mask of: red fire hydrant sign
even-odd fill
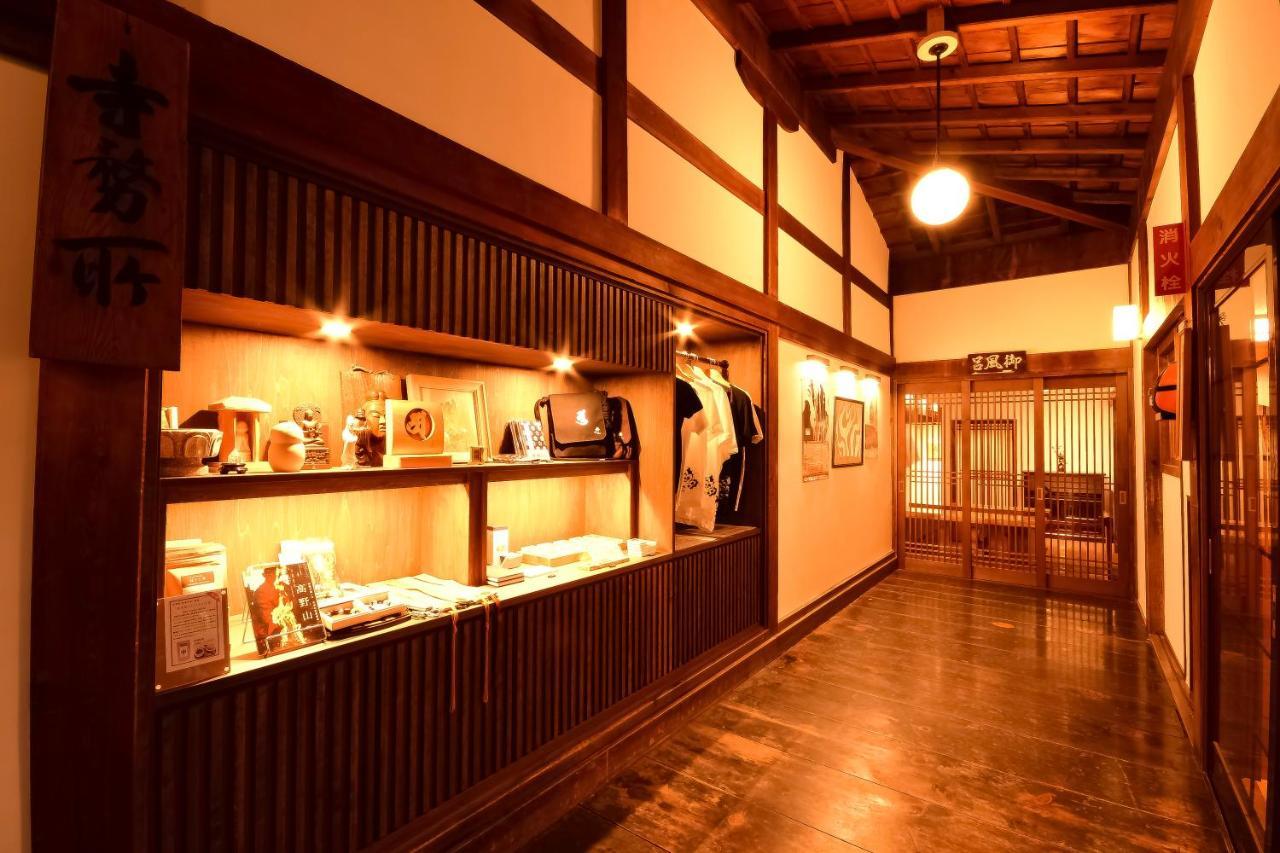
[[[1183,222],[1153,227],[1152,242],[1152,252],[1154,276],[1154,292],[1156,296],[1179,295],[1187,291],[1187,273],[1185,232]]]

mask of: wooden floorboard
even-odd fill
[[[619,773],[530,847],[539,851],[757,850],[980,851],[1027,850],[1225,850],[1209,788],[1197,768],[1134,606],[901,572],[885,580],[708,710]]]

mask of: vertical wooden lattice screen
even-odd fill
[[[192,154],[194,200],[187,286],[196,289],[617,364],[636,369],[669,372],[673,367],[671,307],[667,303],[521,247],[420,212],[407,210],[207,146],[194,146]]]
[[[751,536],[538,598],[504,605],[487,621],[473,613],[459,623],[456,638],[449,623],[386,634],[384,641],[301,658],[253,679],[211,683],[161,698],[156,717],[156,846],[163,851],[352,851],[366,846],[447,803],[452,798],[724,642],[764,622],[761,537]]]
[[[1119,525],[1126,494],[1117,477],[1124,469],[1118,442],[1127,414],[1120,384],[1114,376],[908,384],[901,389],[900,531],[903,567],[1003,582],[1118,595],[1126,591]]]

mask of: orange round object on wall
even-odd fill
[[[1171,420],[1176,419],[1178,400],[1178,367],[1176,362],[1169,364],[1162,370],[1150,395],[1150,404],[1161,420]]]

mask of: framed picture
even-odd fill
[[[471,446],[483,446],[486,459],[492,455],[485,384],[481,381],[456,379],[411,374],[406,377],[407,400],[437,404],[440,408],[442,422],[443,452],[449,454],[455,463],[468,463]]]
[[[858,400],[836,397],[833,405],[834,421],[832,452],[832,467],[845,467],[862,465],[864,460],[864,403]]]
[[[825,370],[813,372],[804,377],[801,390],[802,481],[811,481],[829,476],[830,444],[830,417]]]
[[[412,400],[387,400],[386,405],[386,425],[387,455],[406,456],[441,454],[446,453],[443,407],[439,402]]]

